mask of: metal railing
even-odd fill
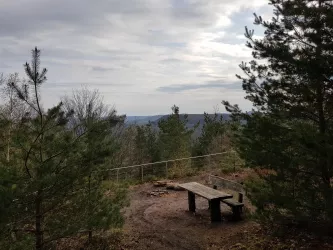
[[[234,154],[234,158],[236,156],[236,152],[232,150],[224,152],[191,157],[181,158],[161,161],[149,163],[141,164],[134,165],[102,170],[108,172],[108,179],[113,179],[114,177],[118,183],[121,177],[125,175],[125,179],[128,179],[128,175],[133,177],[134,174],[134,179],[138,179],[143,182],[145,178],[145,175],[150,175],[156,177],[163,177],[168,178],[169,173],[169,168],[172,163],[180,162],[184,162],[188,161],[190,164],[190,168],[192,169],[196,167],[195,164],[192,164],[193,160],[199,159],[208,160],[208,162],[201,162],[202,165],[208,165],[208,169],[212,169],[211,162],[212,158],[218,156],[229,154]],[[233,164],[236,164],[234,160]],[[160,172],[162,168],[162,173]],[[148,168],[150,168],[148,172]]]

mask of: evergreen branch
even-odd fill
[[[47,80],[46,75],[48,70],[45,68],[44,68],[42,72],[41,73],[41,74],[38,79],[38,83],[40,84],[45,81]]]
[[[39,137],[40,137],[45,133],[44,128],[43,126],[41,129],[41,130],[36,137],[30,147],[27,153],[25,160],[25,167],[28,174],[30,178],[32,177],[28,168],[27,163],[29,157],[32,150],[34,144],[35,144]],[[43,125],[46,126],[47,122]],[[41,151],[41,147],[40,145],[40,149]]]
[[[32,66],[34,70],[34,75],[33,82],[35,83],[37,82],[37,78],[40,64],[40,50],[36,49],[38,48],[36,46],[34,50],[32,50]]]
[[[31,80],[32,82],[34,78],[34,74],[31,69],[30,65],[26,62],[24,65],[25,72],[27,75]]]
[[[37,112],[39,111],[34,107],[34,105],[29,102],[25,95],[23,95],[20,89],[13,83],[12,82],[12,86],[15,90],[19,96],[26,104]]]
[[[24,153],[28,153],[28,150],[24,147],[25,146],[21,144],[22,143],[18,141],[19,146],[20,144],[21,149],[24,149],[22,150],[26,152]],[[34,154],[30,152],[30,154],[32,154],[35,158],[35,160],[39,160],[38,159],[35,154]]]
[[[28,174],[31,179],[32,177],[32,175],[31,175],[27,164],[30,154],[32,150],[33,146],[41,135],[41,133],[39,133],[31,145],[26,156],[25,161],[25,167],[26,171]]]
[[[316,48],[316,46],[309,43],[303,40],[301,40],[302,35],[300,34],[299,33],[296,28],[295,25],[293,25],[292,23],[288,24],[292,27],[296,35],[295,37],[294,35],[294,37],[290,35],[287,32],[286,35],[290,37],[288,38],[293,38],[297,40],[298,42],[303,43],[303,44],[313,48]]]

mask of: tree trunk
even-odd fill
[[[91,173],[89,176],[89,202],[88,206],[89,212],[89,216],[91,219],[92,214],[92,210],[91,197]],[[92,241],[92,229],[93,228],[89,227],[88,241],[89,245]]]
[[[43,248],[43,239],[42,220],[42,206],[41,191],[37,191],[37,196],[35,202],[35,228],[36,226],[35,234],[36,246],[36,250],[42,250]]]
[[[318,83],[317,90],[317,108],[319,120],[319,125],[320,141],[321,147],[324,147],[323,154],[320,154],[319,165],[321,172],[324,189],[323,192],[327,210],[333,203],[332,191],[330,182],[332,175],[330,171],[329,153],[328,150],[326,137],[327,131],[327,123],[325,115],[324,107],[325,97],[325,90],[324,79],[319,79],[317,85]],[[316,53],[317,59],[321,58],[322,52],[322,29],[321,24],[317,31],[317,34],[320,40],[319,39],[318,45],[316,49]],[[323,0],[318,0],[318,5],[320,9],[322,5]],[[320,20],[319,21],[320,24]]]
[[[89,244],[91,244],[92,240],[92,230],[89,230],[88,241]]]

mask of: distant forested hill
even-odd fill
[[[157,126],[159,120],[165,119],[169,115],[156,115],[152,116],[127,116],[126,119],[126,123],[129,124],[133,124],[142,125],[146,124],[150,121],[155,125]],[[195,126],[196,123],[199,122],[202,124],[204,123],[204,115],[202,114],[188,114],[188,126],[191,127]],[[219,114],[220,116],[222,115],[224,120],[228,120],[230,119],[230,115],[228,114],[222,113],[224,114]],[[185,115],[181,115],[182,120],[184,116]],[[212,114],[210,116],[214,117],[214,114]]]
[[[125,122],[128,124],[132,124],[143,125],[148,123],[149,121],[154,122],[160,119],[160,118],[164,116],[165,115],[155,115],[153,116],[127,116]]]
[[[158,122],[161,120],[165,119],[169,116],[167,115],[157,115],[153,116],[127,116],[126,118],[126,122],[129,126],[134,124],[139,125],[143,125],[148,124],[149,120],[151,122],[156,129],[158,129]],[[195,137],[199,135],[202,128],[202,126],[204,122],[204,114],[188,114],[188,121],[187,126],[188,128],[192,128],[199,122],[200,122],[199,126],[195,132]],[[230,120],[230,115],[228,114],[223,113],[218,115],[223,116],[224,121],[225,120]],[[184,119],[184,115],[181,115],[181,118]],[[214,113],[209,116],[214,116]]]

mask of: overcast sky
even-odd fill
[[[0,72],[7,73],[18,72],[23,76],[23,64],[30,59],[30,50],[36,46],[42,50],[42,66],[49,69],[48,80],[42,88],[43,102],[44,106],[49,107],[57,103],[63,94],[70,94],[73,88],[79,88],[84,85],[92,89],[97,88],[104,96],[105,102],[116,107],[119,113],[131,115],[149,115],[170,113],[172,104],[179,105],[181,113],[193,113],[213,112],[216,106],[220,112],[225,111],[221,104],[222,99],[238,104],[245,109],[250,109],[250,103],[244,100],[244,93],[241,88],[241,83],[234,75],[242,73],[238,66],[242,61],[249,61],[252,53],[245,47],[244,26],[255,28],[253,24],[253,12],[264,16],[271,16],[271,11],[266,0],[10,0],[0,0]]]

